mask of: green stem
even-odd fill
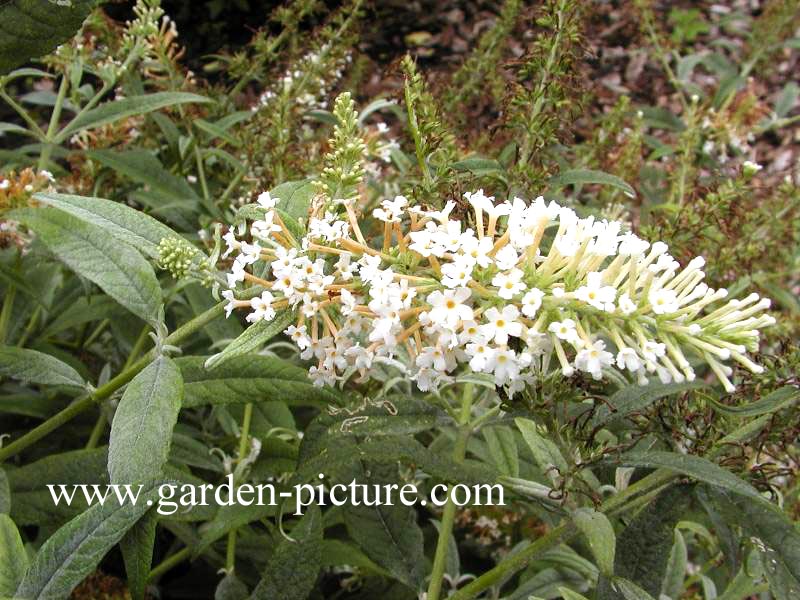
[[[4,90],[0,89],[0,97],[16,111],[19,115],[28,125],[31,130],[40,141],[44,142],[46,138],[45,134],[39,126],[25,109],[21,106],[10,96]]]
[[[16,287],[13,283],[7,288],[2,308],[0,311],[0,344],[5,344],[9,324],[17,291]]]
[[[87,449],[93,449],[97,447],[103,432],[104,432],[106,422],[106,418],[101,409],[100,414],[97,419],[90,435],[90,437],[85,447]]]
[[[448,490],[448,498],[442,516],[429,586],[426,596],[427,600],[439,600],[441,593],[450,538],[454,523],[457,506],[452,497],[452,485]],[[453,458],[456,463],[463,463],[466,452],[466,448],[472,429],[470,421],[473,398],[473,386],[470,382],[465,385],[459,420],[459,427],[453,452]]]
[[[62,77],[57,96],[53,109],[46,134],[46,141],[38,162],[38,170],[41,171],[47,167],[54,146],[53,139],[58,127],[67,90],[69,86],[69,79],[66,72]]]
[[[191,556],[191,550],[188,546],[168,557],[163,561],[151,570],[147,578],[148,583],[149,582],[155,581],[164,574]]]
[[[66,408],[4,448],[0,448],[0,463],[15,455],[90,408],[96,403],[106,399],[132,379],[139,372],[148,365],[155,356],[155,348],[92,393],[83,396]],[[199,330],[207,324],[223,314],[225,302],[222,302],[202,313],[176,330],[166,338],[165,343],[169,345],[176,345]]]
[[[25,344],[37,325],[38,319],[42,311],[41,305],[37,305],[33,312],[25,329],[22,335],[18,341],[16,345],[19,347],[24,347]]]
[[[238,464],[245,458],[248,452],[249,434],[252,420],[253,408],[253,403],[247,403],[244,408],[243,420],[238,451]],[[228,535],[226,553],[226,570],[229,575],[234,572],[235,564],[235,553],[237,529],[233,528]],[[234,489],[238,482],[234,481],[233,483]]]
[[[123,367],[123,371],[127,370],[135,361],[138,357],[148,337],[149,328],[148,326],[144,326],[141,331],[131,350],[131,351]]]

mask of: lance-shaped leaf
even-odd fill
[[[268,341],[280,333],[294,321],[294,312],[284,309],[278,313],[272,321],[260,320],[250,326],[238,337],[234,340],[221,352],[208,358],[205,364],[208,369],[218,368],[226,362],[236,357],[253,352],[259,349]]]
[[[775,506],[762,499],[755,502],[726,491],[706,487],[704,494],[729,525],[742,528],[761,554],[766,576],[770,585],[770,591],[777,600],[791,600],[800,597],[800,535],[795,524]]]
[[[502,426],[484,427],[482,432],[491,456],[499,472],[503,475],[511,477],[519,477],[519,463],[518,450],[513,432],[509,426],[501,425]]]
[[[620,462],[626,466],[649,468],[665,468],[694,478],[698,480],[736,493],[754,500],[761,501],[763,497],[750,484],[705,458],[693,455],[686,455],[664,451],[633,451],[624,453],[620,458]]]
[[[181,405],[183,394],[183,382],[180,371],[172,359],[162,355],[140,372],[128,385],[115,413],[111,429],[108,457],[108,470],[112,483],[125,484],[137,483],[160,476],[169,454],[173,431]]]
[[[530,448],[537,463],[541,469],[551,480],[555,481],[568,471],[567,463],[555,444],[549,439],[540,433],[536,423],[528,419],[518,418],[514,421],[522,434],[523,438]]]
[[[147,113],[167,107],[188,103],[207,103],[213,101],[209,98],[192,93],[178,92],[159,92],[148,95],[135,96],[107,102],[78,116],[59,132],[55,140],[60,143],[78,131],[95,128],[119,120],[132,116]]]
[[[7,346],[0,346],[0,375],[15,378],[26,382],[47,385],[61,385],[77,387],[83,387],[85,383],[82,377],[70,366],[51,355],[33,350]]]
[[[28,558],[16,526],[10,517],[6,514],[0,514],[0,598],[12,597],[24,575],[28,566]]]
[[[139,490],[137,502],[120,504],[116,498],[108,498],[104,504],[95,504],[57,530],[39,550],[14,595],[15,598],[42,600],[62,600],[70,595],[71,591],[93,571],[106,554],[142,516],[149,508],[148,503],[154,504],[158,499],[158,482],[152,482],[135,487],[134,491]]]
[[[24,63],[31,59],[46,55],[74,36],[96,3],[95,0],[73,0],[68,3],[55,3],[48,0],[8,0],[0,5],[0,75],[6,74],[15,67]]]
[[[652,502],[639,512],[618,537],[614,566],[615,577],[600,576],[598,583],[597,600],[619,600],[621,591],[616,578],[622,577],[634,583],[652,596],[658,596],[661,590],[674,540],[673,530],[678,521],[684,517],[691,504],[692,498],[691,494],[692,486],[679,485],[669,487]],[[626,594],[622,593],[622,597],[629,598]]]
[[[133,600],[144,600],[145,596],[147,580],[151,570],[157,523],[158,519],[155,509],[151,510],[135,523],[120,541],[120,548],[122,552],[129,589]]]
[[[339,404],[342,399],[335,389],[315,386],[309,378],[307,370],[277,357],[253,355],[235,357],[219,367],[209,370],[204,367],[205,357],[185,357],[175,360],[183,374],[185,386],[184,407],[223,404],[241,404],[263,400],[280,401],[292,405],[305,405],[324,407],[332,403]]]
[[[592,509],[580,508],[573,513],[573,521],[585,538],[601,572],[608,576],[612,575],[614,571],[614,562],[616,547],[616,539],[613,527],[605,515]]]
[[[626,195],[632,198],[636,195],[632,186],[617,176],[602,171],[585,169],[566,170],[548,181],[551,188],[558,189],[568,185],[572,185],[579,186],[587,184],[597,184],[608,185],[619,189]]]
[[[399,581],[415,590],[421,589],[425,574],[425,568],[422,531],[417,523],[415,510],[396,500],[393,504],[371,502],[372,506],[366,506],[366,497],[357,492],[357,496],[351,499],[352,504],[346,505],[343,510],[345,523],[350,536],[371,560],[387,570]],[[395,483],[397,478],[397,468],[395,464],[383,465],[358,460],[353,463],[352,472],[357,482],[370,487]]]
[[[40,209],[26,209],[14,211],[13,218],[29,226],[53,255],[77,273],[93,282],[120,304],[144,320],[154,324],[158,322],[158,314],[161,303],[161,291],[153,269],[137,250],[114,237],[113,233],[61,211],[50,208]]]
[[[149,257],[159,258],[158,245],[163,238],[182,239],[178,233],[145,213],[120,203],[101,198],[42,192],[34,196],[36,200],[68,213],[83,221],[99,226]]]
[[[621,418],[635,412],[641,411],[660,399],[675,394],[679,394],[689,390],[707,387],[706,383],[694,381],[678,383],[662,384],[654,383],[644,386],[634,384],[623,388],[612,395],[605,404],[598,405],[592,420],[592,426],[597,427]]]
[[[319,507],[312,505],[296,525],[289,533],[291,539],[283,538],[269,559],[260,581],[251,595],[251,600],[272,600],[278,598],[285,600],[304,600],[314,587],[321,565],[322,540],[323,536],[322,517]]]

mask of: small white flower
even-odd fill
[[[432,369],[436,371],[443,372],[447,371],[447,360],[445,354],[440,348],[430,346],[424,348],[416,358],[415,364],[419,367]]]
[[[311,344],[311,340],[307,333],[307,325],[296,326],[292,325],[287,328],[285,332],[290,338],[301,350],[305,350]]]
[[[231,272],[226,274],[227,282],[229,288],[234,288],[237,282],[244,281],[245,277],[245,272],[244,265],[239,261],[237,260],[233,263]]]
[[[594,379],[602,379],[602,368],[612,365],[614,356],[609,352],[605,351],[605,343],[601,340],[597,340],[579,351],[575,359],[575,366],[582,371],[588,372],[592,375]]]
[[[235,303],[234,290],[223,290],[221,294],[222,298],[227,301],[225,308],[226,318],[230,317],[232,312],[236,306]]]
[[[471,297],[471,291],[467,288],[457,288],[452,290],[446,290],[443,292],[437,290],[428,295],[427,301],[431,306],[429,313],[430,320],[438,325],[446,327],[453,331],[457,329],[460,322],[473,320],[473,309],[464,303]]]
[[[550,323],[548,330],[561,340],[563,340],[573,344],[578,344],[579,340],[575,322],[571,319],[567,318],[560,322],[556,321]]]
[[[442,284],[449,288],[460,287],[466,287],[472,279],[472,272],[475,263],[469,258],[459,254],[456,259],[452,262],[444,264],[441,269],[443,275]]]
[[[619,349],[616,358],[616,363],[618,368],[622,370],[627,369],[633,373],[640,371],[643,367],[642,361],[634,349],[627,347]]]
[[[519,269],[513,269],[507,272],[501,272],[495,275],[491,283],[498,288],[498,296],[509,301],[524,291],[526,287],[522,280],[523,272]]]
[[[467,353],[470,357],[469,365],[472,370],[478,372],[484,371],[488,362],[494,354],[494,349],[489,346],[482,340],[478,340],[467,344],[466,349]]]
[[[617,290],[612,286],[602,286],[602,274],[598,272],[592,272],[588,274],[586,285],[582,286],[576,290],[575,295],[577,299],[587,303],[596,308],[608,312],[614,311],[614,302]]]
[[[506,245],[497,252],[495,256],[495,262],[499,269],[505,271],[513,269],[517,264],[519,260],[519,256],[515,250],[511,245]]]
[[[648,300],[655,314],[666,314],[676,312],[680,307],[677,299],[677,295],[674,290],[661,288],[659,289],[651,289],[648,295]]]
[[[498,385],[505,385],[511,380],[519,376],[521,366],[517,360],[517,356],[513,350],[503,347],[495,350],[487,361],[485,368],[486,372],[493,372],[495,376],[495,380]]]
[[[246,320],[249,322],[255,322],[261,320],[270,321],[275,318],[276,312],[271,306],[274,300],[273,294],[269,291],[263,291],[261,295],[253,298],[249,301],[253,312],[247,315]]]
[[[274,209],[279,201],[279,198],[272,198],[269,191],[265,191],[260,194],[257,198],[257,203],[265,209],[269,210]]]
[[[485,324],[481,326],[481,334],[488,340],[494,340],[497,344],[504,345],[508,343],[509,336],[518,337],[522,336],[522,325],[518,320],[520,315],[519,311],[515,305],[506,305],[501,311],[494,307],[489,308],[484,314],[486,320]]]
[[[542,304],[542,300],[545,294],[537,288],[532,288],[522,297],[522,314],[530,318],[534,318]]]
[[[629,293],[623,293],[620,297],[618,301],[618,310],[624,315],[628,315],[636,311],[637,307],[635,303],[630,299]]]

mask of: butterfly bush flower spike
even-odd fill
[[[298,240],[284,223],[269,192],[259,195],[257,205],[264,215],[250,222],[248,240],[230,233],[225,236],[226,254],[236,256],[227,277],[226,312],[245,308],[248,321],[273,320],[279,311],[292,311],[297,321],[285,331],[311,365],[308,373],[316,385],[332,385],[355,374],[366,381],[380,362],[403,368],[421,391],[434,390],[465,370],[487,374],[511,396],[538,378],[584,373],[598,380],[613,370],[643,385],[654,378],[666,383],[695,379],[695,366],[705,364],[728,391],[732,391],[732,362],[758,373],[762,369],[747,355],[758,350],[759,330],[775,322],[766,312],[771,303],[755,294],[742,299],[726,299],[727,291],[704,284],[704,260],[698,256],[682,268],[663,242],[650,243],[622,229],[620,222],[578,217],[575,211],[539,197],[529,203],[519,198],[499,203],[480,190],[463,195],[472,212],[464,222],[449,218],[455,205],[449,201],[441,211],[422,210],[401,196],[382,201],[367,219],[358,216],[354,206],[312,206],[307,233]],[[260,285],[265,291],[250,300],[239,300],[244,285]],[[371,223],[377,224],[380,244],[372,245],[363,234]]]

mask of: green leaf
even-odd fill
[[[341,540],[333,539],[324,539],[322,546],[322,567],[351,566],[355,566],[372,573],[384,577],[392,577],[386,570],[379,566],[368,557],[359,549],[350,543]]]
[[[672,600],[678,600],[683,590],[683,586],[688,559],[688,553],[685,541],[680,531],[676,528],[673,533],[674,537],[674,542],[670,554],[661,590],[661,595]]]
[[[206,359],[205,368],[214,369],[239,356],[251,353],[259,349],[267,342],[284,331],[294,320],[294,312],[284,309],[278,313],[272,321],[261,320],[251,325],[238,337],[234,340],[221,352]]]
[[[515,422],[517,426],[522,434],[523,438],[530,448],[537,464],[545,475],[554,481],[558,479],[568,471],[568,465],[555,444],[540,433],[537,424],[531,420],[516,417]]]
[[[52,454],[16,469],[8,471],[7,476],[14,501],[11,507],[10,515],[19,526],[32,525],[58,525],[80,513],[87,506],[82,493],[76,493],[71,506],[66,506],[64,500],[56,507],[46,486],[49,484],[70,486],[80,484],[91,485],[95,484],[102,485],[109,482],[106,468],[107,454],[104,449],[81,450]]]
[[[205,357],[190,357],[178,358],[176,362],[182,371],[184,379],[184,399],[183,406],[187,408],[206,405],[239,404],[269,400],[285,402],[290,405],[308,405],[321,407],[341,403],[341,397],[333,388],[314,386],[308,375],[308,370],[276,357],[257,355],[238,356],[211,370],[204,368]]]
[[[669,131],[680,132],[685,130],[686,126],[680,118],[665,108],[647,106],[640,108],[645,122],[648,126]]]
[[[707,494],[712,504],[731,526],[741,527],[762,555],[765,573],[770,585],[770,591],[777,600],[792,600],[800,597],[800,533],[793,522],[776,507],[762,499],[756,502],[722,490],[708,489]]]
[[[39,339],[51,337],[57,334],[84,324],[109,318],[117,318],[125,313],[125,309],[112,299],[104,294],[96,294],[88,296],[81,296],[71,304],[56,314],[54,319],[50,321],[40,335]]]
[[[13,217],[33,229],[51,253],[75,272],[93,282],[125,308],[149,323],[156,325],[161,304],[161,291],[153,269],[137,250],[115,238],[111,232],[55,209],[46,208],[42,209],[23,209],[13,212]]]
[[[170,228],[142,212],[122,204],[105,199],[53,193],[40,193],[33,196],[36,200],[62,210],[87,223],[103,228],[110,234],[152,258],[159,258],[158,245],[163,238],[182,239],[180,235]]]
[[[576,526],[584,536],[588,543],[600,571],[609,576],[613,575],[616,546],[616,538],[614,530],[608,519],[604,514],[588,508],[579,508],[573,513],[572,518]]]
[[[15,378],[26,382],[47,385],[63,385],[75,387],[84,387],[85,383],[82,377],[70,366],[51,355],[33,350],[8,346],[0,346],[0,375]]]
[[[147,579],[150,573],[152,562],[158,518],[154,508],[147,512],[125,535],[120,542],[120,547],[123,557],[128,586],[132,600],[145,600]]]
[[[0,514],[0,598],[13,596],[28,567],[28,557],[16,526],[7,514]]]
[[[4,470],[0,467],[0,514],[9,514],[11,509],[11,503],[10,488],[8,478]]]
[[[115,171],[137,182],[145,185],[155,192],[179,201],[188,201],[192,199],[197,199],[197,194],[185,179],[168,172],[151,152],[144,150],[131,150],[120,152],[109,150],[90,150],[86,152],[90,158]]]
[[[590,600],[581,594],[564,587],[559,587],[558,590],[564,600]]]
[[[247,586],[233,574],[227,574],[219,583],[215,591],[214,600],[247,600],[249,593]]]
[[[368,403],[360,407],[337,411],[332,414],[327,411],[322,412],[306,427],[303,439],[303,452],[306,456],[321,451],[325,446],[335,443],[335,438],[358,436],[380,437],[385,436],[410,435],[438,427],[453,425],[453,420],[442,411],[426,400],[403,396],[390,396],[377,405]]]
[[[684,382],[667,384],[653,383],[643,386],[634,384],[625,387],[614,393],[607,402],[598,406],[593,416],[592,423],[593,429],[624,417],[632,413],[640,412],[661,398],[675,394],[679,394],[690,390],[708,387],[708,384],[701,382]]]
[[[343,507],[344,519],[349,535],[369,558],[392,574],[394,578],[415,590],[422,590],[425,573],[425,567],[422,531],[417,523],[416,510],[397,501],[390,505],[382,503],[366,507],[363,497],[359,496]],[[397,469],[396,465],[380,465],[355,461],[356,482],[369,486],[395,483]]]
[[[231,531],[245,526],[252,522],[276,515],[277,507],[270,504],[259,505],[255,503],[249,505],[237,503],[221,505],[212,520],[204,525],[199,542],[193,549],[193,556],[196,557],[200,555],[213,543]],[[243,499],[248,500],[255,497],[251,494],[244,494]],[[264,495],[265,502],[269,502],[269,494]]]
[[[659,595],[673,544],[673,532],[676,524],[685,514],[691,505],[691,486],[679,485],[667,488],[635,516],[625,529],[618,535],[614,568],[615,577],[610,579],[604,576],[599,577],[597,600],[617,600],[621,595],[613,590],[618,589],[624,598],[629,598],[619,587],[619,577],[633,582],[647,593],[653,596]]]
[[[624,578],[619,577],[614,579],[613,584],[614,588],[619,591],[619,592],[625,600],[654,600],[654,597],[636,584]]]
[[[760,400],[741,406],[728,406],[715,401],[712,398],[711,402],[715,410],[726,415],[741,418],[753,417],[776,412],[785,408],[797,402],[800,397],[800,389],[790,385],[786,385],[772,392]]]
[[[322,561],[322,539],[323,535],[321,510],[316,505],[312,505],[289,534],[292,539],[282,539],[269,559],[260,581],[251,595],[251,600],[272,600],[278,598],[282,600],[305,600],[315,585]]]
[[[687,475],[701,481],[733,492],[754,500],[762,501],[761,495],[750,484],[705,458],[693,455],[686,455],[663,451],[631,451],[619,456],[619,462],[626,466],[646,468],[663,468]]]
[[[16,592],[15,597],[40,600],[62,600],[70,595],[71,591],[93,571],[105,555],[143,515],[149,509],[147,502],[155,503],[158,499],[158,483],[149,483],[141,487],[137,503],[120,505],[116,500],[110,498],[103,504],[96,504],[61,527],[46,541],[37,554]]]
[[[209,141],[220,139],[235,147],[239,147],[241,144],[235,137],[225,131],[225,129],[214,123],[211,123],[203,119],[195,119],[193,123],[196,127],[210,136]]]
[[[0,122],[0,137],[7,133],[37,137],[37,134],[32,131],[13,123]]]
[[[455,171],[466,172],[478,177],[487,176],[498,176],[502,178],[506,171],[502,164],[497,160],[480,157],[471,157],[458,161],[454,162],[451,166]]]
[[[90,129],[132,116],[143,114],[164,108],[187,103],[208,103],[213,101],[209,98],[192,93],[178,92],[159,92],[147,95],[134,96],[107,102],[78,116],[59,132],[55,142],[60,143],[79,131]]]
[[[486,441],[490,454],[499,472],[503,475],[515,478],[519,476],[519,458],[514,433],[509,426],[490,426],[482,429],[483,436]]]
[[[183,394],[183,382],[180,370],[173,360],[165,356],[160,356],[144,369],[128,384],[114,416],[109,440],[108,469],[111,482],[117,484],[133,484],[160,476],[169,454],[173,431],[181,405]]]
[[[315,188],[311,180],[305,179],[306,180],[291,181],[280,184],[270,191],[271,197],[279,199],[277,207],[284,211],[295,219],[305,222],[308,217],[308,212],[311,199],[315,193]]]
[[[0,66],[0,76],[33,58],[38,58],[51,52],[74,36],[95,5],[95,0],[73,0],[67,5],[57,4],[48,0],[8,0],[0,4]]]
[[[608,185],[620,189],[623,193],[632,198],[636,195],[634,188],[617,176],[602,171],[585,169],[575,169],[565,171],[550,179],[548,183],[551,188],[558,189],[570,185],[579,186],[587,184],[597,184]]]

